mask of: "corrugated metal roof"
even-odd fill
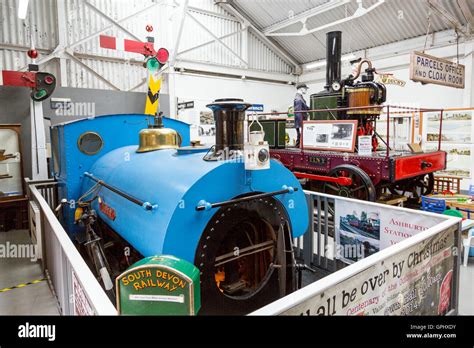
[[[427,17],[429,10],[426,1],[412,0],[386,0],[383,4],[364,16],[327,29],[304,36],[278,37],[271,37],[301,64],[325,58],[326,32],[336,30],[343,31],[343,53],[362,50],[420,36],[425,35],[427,30]],[[261,29],[288,19],[290,11],[296,15],[328,1],[292,0],[256,0],[252,1],[242,0],[234,0],[233,3],[239,10],[245,14]],[[353,0],[350,4],[342,6],[315,17],[308,19],[307,24],[308,30],[343,18],[354,13],[358,4]],[[466,20],[456,0],[443,0],[441,5],[461,23],[466,24]],[[451,29],[440,17],[433,13],[431,17],[431,32],[436,32]],[[285,32],[292,30],[298,32],[302,24],[296,24],[291,27],[285,28]],[[368,7],[378,1],[375,0],[363,0],[364,7]],[[470,5],[474,12],[474,1],[470,0]]]
[[[264,43],[254,34],[251,31],[249,34],[249,52],[252,52],[249,55],[249,68],[259,70],[271,72],[286,73],[290,73],[294,70],[286,62],[275,53]]]
[[[183,30],[183,34],[181,40],[179,50],[181,52],[213,40],[212,35],[201,27],[203,25],[216,36],[220,37],[240,31],[240,23],[201,13],[191,13],[186,17]],[[182,59],[199,61],[223,65],[238,66],[243,63],[234,55],[222,45],[216,42],[207,45],[184,54],[180,55]],[[241,53],[241,41],[240,35],[233,35],[222,40],[226,46],[238,55]],[[193,18],[199,21],[201,24],[200,26]]]
[[[330,1],[331,0],[249,0],[234,0],[233,2],[238,8],[242,9],[251,20],[256,24],[258,28],[262,29],[286,19],[292,15],[296,15],[321,5]]]

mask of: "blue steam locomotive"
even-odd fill
[[[294,175],[281,164],[269,158],[269,153],[264,149],[258,152],[256,162],[269,164],[269,170],[248,170],[245,165],[244,136],[245,111],[250,105],[238,99],[221,99],[207,106],[213,110],[216,126],[216,145],[211,148],[190,141],[190,125],[173,119],[140,115],[108,115],[57,125],[52,128],[54,176],[59,183],[59,195],[63,202],[63,222],[71,238],[76,242],[107,289],[113,291],[113,285],[108,277],[112,278],[139,259],[154,255],[168,254],[192,262],[200,271],[202,305],[200,314],[242,314],[247,313],[295,290],[295,263],[291,245],[292,239],[301,236],[308,228],[307,205],[303,190]]]

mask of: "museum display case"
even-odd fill
[[[20,140],[21,125],[15,124],[5,124],[0,126],[0,221],[0,231],[7,231],[13,229],[21,229],[26,227],[28,222],[27,211],[27,200],[24,187],[23,177],[21,139]]]

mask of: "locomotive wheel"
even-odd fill
[[[278,233],[280,226],[286,224],[289,220],[285,211],[274,198],[269,199],[247,202],[221,208],[209,222],[202,236],[196,252],[195,263],[201,272],[201,306],[200,315],[236,315],[247,314],[281,297],[280,288],[282,283],[290,284],[293,280],[293,272],[288,270],[284,281],[279,279],[280,272],[275,266],[278,262]],[[293,289],[288,286],[285,293],[290,293]]]
[[[423,196],[429,195],[433,192],[434,188],[434,173],[430,173],[425,175],[420,176],[410,179],[398,182],[391,186],[390,190],[392,194],[403,195],[407,195],[415,200],[419,200]]]
[[[353,165],[342,165],[334,168],[330,171],[329,176],[334,177],[346,177],[352,179],[352,184],[349,186],[345,186],[334,183],[325,182],[323,185],[323,192],[328,194],[345,197],[375,202],[376,198],[376,189],[367,173],[361,169]]]

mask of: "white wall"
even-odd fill
[[[219,98],[239,98],[252,104],[264,104],[265,112],[269,112],[273,110],[284,111],[293,103],[295,92],[295,87],[289,85],[224,78],[200,76],[181,74],[177,73],[175,79],[175,93],[179,101],[195,101],[196,109],[203,108],[205,109],[205,105]]]
[[[293,104],[295,92],[294,86],[281,84],[260,82],[245,80],[191,75],[176,73],[174,80],[175,92],[179,102],[194,101],[194,108],[180,111],[177,118],[194,125],[191,130],[191,139],[200,139],[202,143],[210,145],[214,144],[214,136],[198,136],[198,126],[200,123],[200,111],[211,111],[205,106],[218,98],[239,98],[251,104],[264,104],[264,112],[270,112],[274,110],[281,111],[287,110],[289,106]]]

